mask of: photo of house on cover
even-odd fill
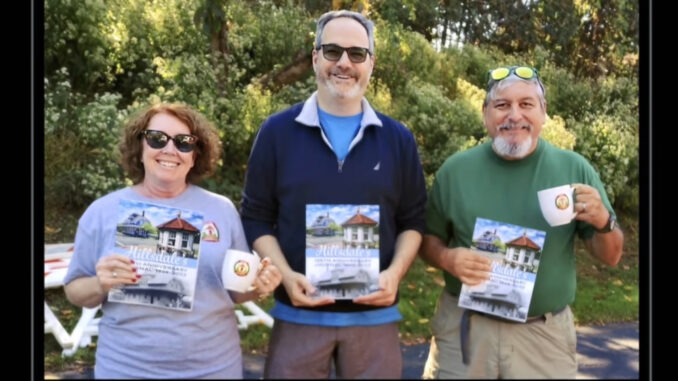
[[[203,224],[203,216],[190,210],[179,209],[162,205],[124,199],[119,202],[118,216],[115,237],[115,252],[126,255],[134,260],[139,274],[141,278],[134,284],[112,289],[109,293],[109,301],[174,309],[188,311],[192,310],[200,250],[200,234]]]
[[[472,286],[463,285],[459,297],[459,306],[493,315],[511,320],[523,322],[527,319],[529,307],[545,239],[546,233],[542,231],[477,217],[473,235],[473,243],[470,249],[489,258],[493,261],[490,279],[478,285]]]
[[[379,205],[309,204],[306,208],[306,275],[317,291],[314,297],[331,297],[337,299],[351,299],[377,290],[379,271]]]

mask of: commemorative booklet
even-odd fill
[[[321,204],[307,204],[305,213],[306,241],[305,255],[306,276],[316,289],[316,293],[312,297],[331,297],[335,299],[352,299],[378,290],[379,264],[379,205]]]
[[[111,289],[108,295],[108,301],[149,306],[184,311],[192,311],[200,252],[201,231],[203,224],[203,216],[193,211],[144,202],[122,199],[119,204],[116,225],[114,252],[128,256],[134,260],[139,278],[136,283]]]
[[[492,260],[490,279],[480,284],[473,286],[462,284],[458,303],[460,307],[478,311],[513,321],[525,322],[527,317],[546,234],[542,231],[477,217],[473,235],[472,250],[487,257]]]

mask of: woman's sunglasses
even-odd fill
[[[339,61],[345,50],[348,55],[349,60],[354,63],[361,63],[365,61],[367,57],[367,55],[372,53],[367,48],[357,47],[351,47],[345,48],[335,44],[324,44],[319,47],[315,49],[319,50],[322,49],[323,54],[324,58],[330,61]]]
[[[144,130],[141,134],[144,136],[147,143],[151,148],[158,149],[164,148],[170,140],[173,140],[176,148],[181,152],[187,153],[193,151],[199,138],[189,134],[177,134],[176,136],[172,137],[164,132],[156,130]]]

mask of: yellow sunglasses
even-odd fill
[[[508,77],[512,74],[514,74],[520,78],[528,80],[536,77],[539,85],[543,88],[537,70],[534,68],[526,66],[513,66],[509,67],[501,67],[493,69],[488,72],[488,83],[487,90],[489,91],[495,83],[504,79]]]

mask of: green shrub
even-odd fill
[[[589,114],[580,121],[568,121],[577,137],[577,142],[574,149],[588,159],[599,174],[611,202],[625,209],[630,210],[637,207],[638,195],[638,144],[637,137],[630,132],[635,128],[631,125],[638,122],[627,115],[609,115]]]
[[[457,80],[457,91],[458,97],[466,101],[476,110],[479,117],[482,118],[482,107],[486,94],[485,90],[477,87],[460,77]]]
[[[588,113],[593,112],[600,106],[593,102],[595,92],[589,80],[577,80],[574,75],[561,68],[556,67],[548,63],[540,71],[540,75],[544,83],[546,91],[547,109],[550,114],[559,115],[566,120],[570,118],[581,120]]]
[[[474,139],[474,135],[480,135],[482,130],[482,122],[477,110],[467,101],[463,99],[451,100],[445,96],[441,87],[426,83],[415,77],[406,83],[403,96],[395,100],[393,117],[401,121],[412,130],[416,140],[422,162],[422,166],[429,186],[435,173],[443,163],[445,159],[467,144],[470,139]]]
[[[45,195],[46,207],[57,205],[61,208],[73,207],[79,209],[87,205],[95,199],[124,186],[124,176],[117,160],[118,156],[117,144],[121,125],[127,112],[117,110],[117,103],[121,97],[117,94],[95,95],[94,101],[82,103],[83,97],[71,91],[70,84],[66,79],[53,84],[46,81],[45,108]],[[67,72],[62,70],[62,79],[67,76]]]
[[[238,1],[232,1],[227,4],[226,15],[229,27],[228,36],[228,44],[232,61],[227,70],[234,66],[243,70],[238,81],[238,86],[246,86],[254,79],[273,70],[278,70],[294,60],[298,54],[307,54],[313,50],[315,25],[308,17],[301,7],[278,7],[273,4],[266,2],[251,3]]]
[[[484,90],[487,84],[489,70],[502,64],[497,63],[497,58],[502,56],[495,49],[488,47],[484,49],[470,45],[465,45],[460,49],[452,48],[448,49],[443,53],[445,57],[445,61],[455,66],[454,72],[458,78],[463,78],[468,82],[477,87]]]
[[[404,79],[408,79],[416,75],[421,82],[440,85],[441,79],[441,61],[439,56],[428,41],[420,34],[405,29],[401,24],[389,24],[378,20],[375,30],[375,48],[376,64],[373,75],[375,82],[385,83],[394,95],[399,95],[405,84]]]
[[[45,27],[44,54],[45,72],[50,80],[55,80],[50,76],[65,67],[69,69],[68,80],[74,91],[81,93],[101,91],[112,83],[114,74],[112,70],[114,66],[114,61],[110,55],[113,50],[114,37],[108,34],[101,25],[106,18],[107,8],[104,0],[93,0],[84,2],[68,0],[45,0],[44,5]]]
[[[393,101],[390,90],[385,84],[381,83],[373,83],[368,89],[365,95],[371,106],[377,111],[386,115],[393,115]]]
[[[555,146],[564,149],[571,150],[574,148],[576,140],[576,136],[565,128],[565,122],[561,117],[556,115],[552,118],[547,116],[546,121],[542,128],[540,136]]]

